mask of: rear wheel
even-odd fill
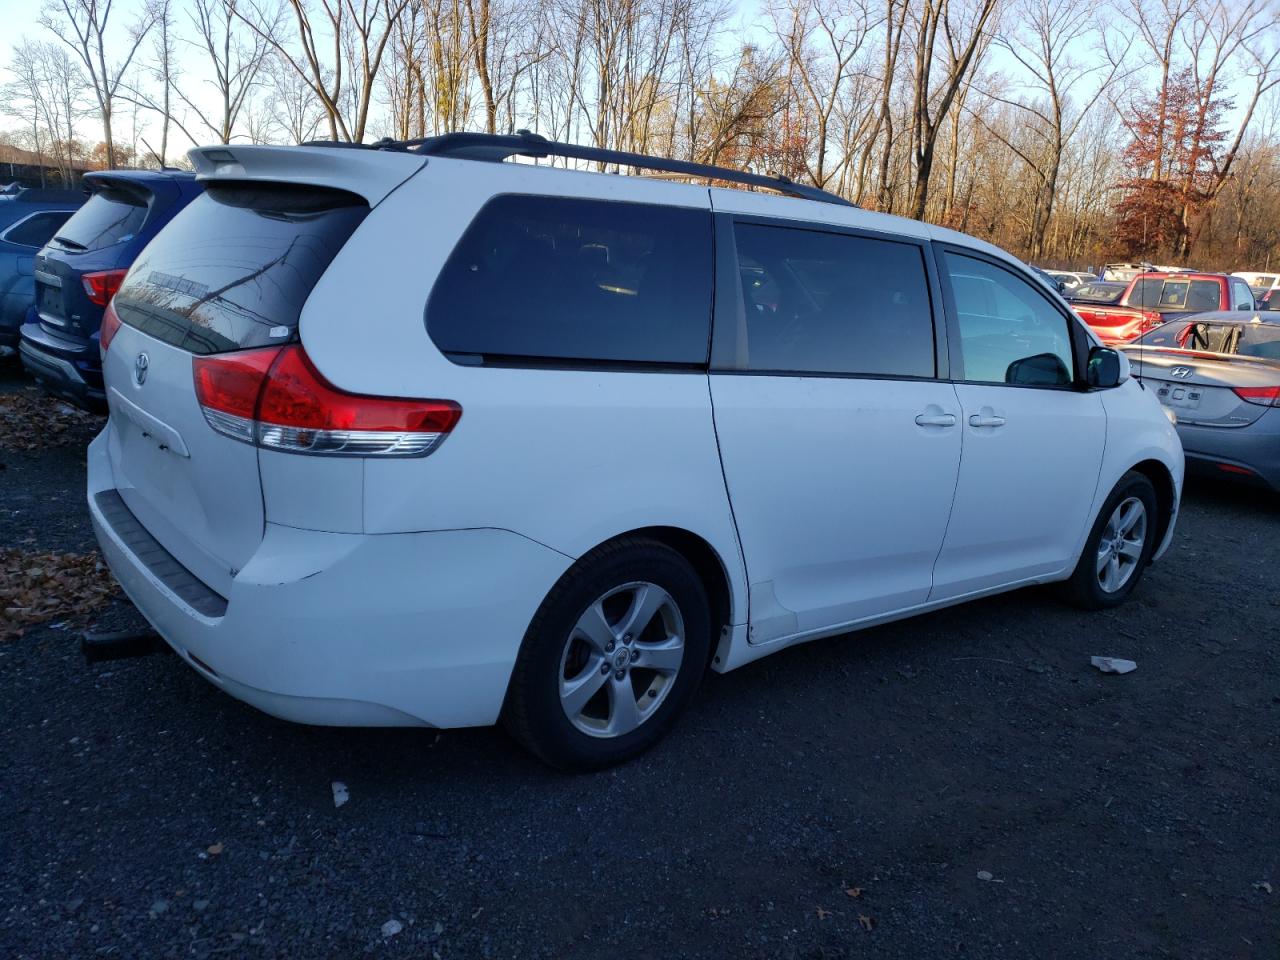
[[[688,704],[702,677],[710,653],[711,633],[709,605],[700,579],[685,557],[656,541],[629,539],[604,546],[581,559],[552,590],[539,609],[526,634],[512,678],[503,720],[514,736],[544,761],[561,769],[594,770],[630,759],[658,741]]]
[[[1124,476],[1105,502],[1086,543],[1076,569],[1067,584],[1069,598],[1084,609],[1107,609],[1123,603],[1136,588],[1154,551],[1158,514],[1158,503],[1154,487],[1148,477],[1136,472],[1130,472]]]

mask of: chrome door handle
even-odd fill
[[[915,424],[922,426],[936,426],[945,427],[954,426],[956,422],[956,417],[952,414],[938,414],[934,415],[920,414],[915,417]]]
[[[1003,426],[1006,422],[1005,418],[1000,416],[984,416],[976,414],[969,417],[969,424],[973,427],[998,427]]]

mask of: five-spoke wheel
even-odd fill
[[[1073,575],[1066,585],[1069,596],[1078,605],[1087,609],[1101,609],[1118,605],[1133,591],[1151,557],[1157,536],[1157,501],[1155,489],[1150,479],[1139,472],[1130,472],[1123,477],[1104,503],[1095,522]]]
[[[560,701],[566,716],[577,729],[592,736],[614,737],[633,732],[656,711],[672,689],[685,655],[685,628],[680,609],[669,593],[657,584],[640,581],[615,587],[587,607],[566,639],[561,660]]]
[[[1100,586],[1106,593],[1113,593],[1125,586],[1137,570],[1143,557],[1148,525],[1146,506],[1138,496],[1129,496],[1112,511],[1099,541],[1096,567]]]
[[[607,544],[580,559],[550,592],[527,631],[510,685],[504,716],[508,728],[537,755],[556,766],[571,769],[595,769],[625,760],[655,743],[692,698],[708,663],[713,630],[703,581],[686,558],[667,545],[647,539],[629,538]]]

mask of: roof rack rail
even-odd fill
[[[817,187],[797,183],[782,175],[764,175],[696,162],[661,158],[637,153],[551,141],[526,129],[507,135],[467,132],[458,132],[417,139],[397,141],[385,138],[368,145],[331,141],[309,141],[306,146],[354,147],[365,146],[370,149],[401,150],[425,155],[493,162],[500,162],[515,156],[534,158],[560,157],[651,170],[767,188],[789,196],[844,206],[856,206],[849,200]]]

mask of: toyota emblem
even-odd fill
[[[1186,366],[1177,366],[1171,370],[1171,377],[1179,379],[1186,379],[1192,376],[1193,372],[1193,368]]]
[[[134,369],[134,378],[137,385],[140,386],[145,382],[147,376],[149,365],[149,360],[148,356],[145,352],[141,352],[136,357]]]

